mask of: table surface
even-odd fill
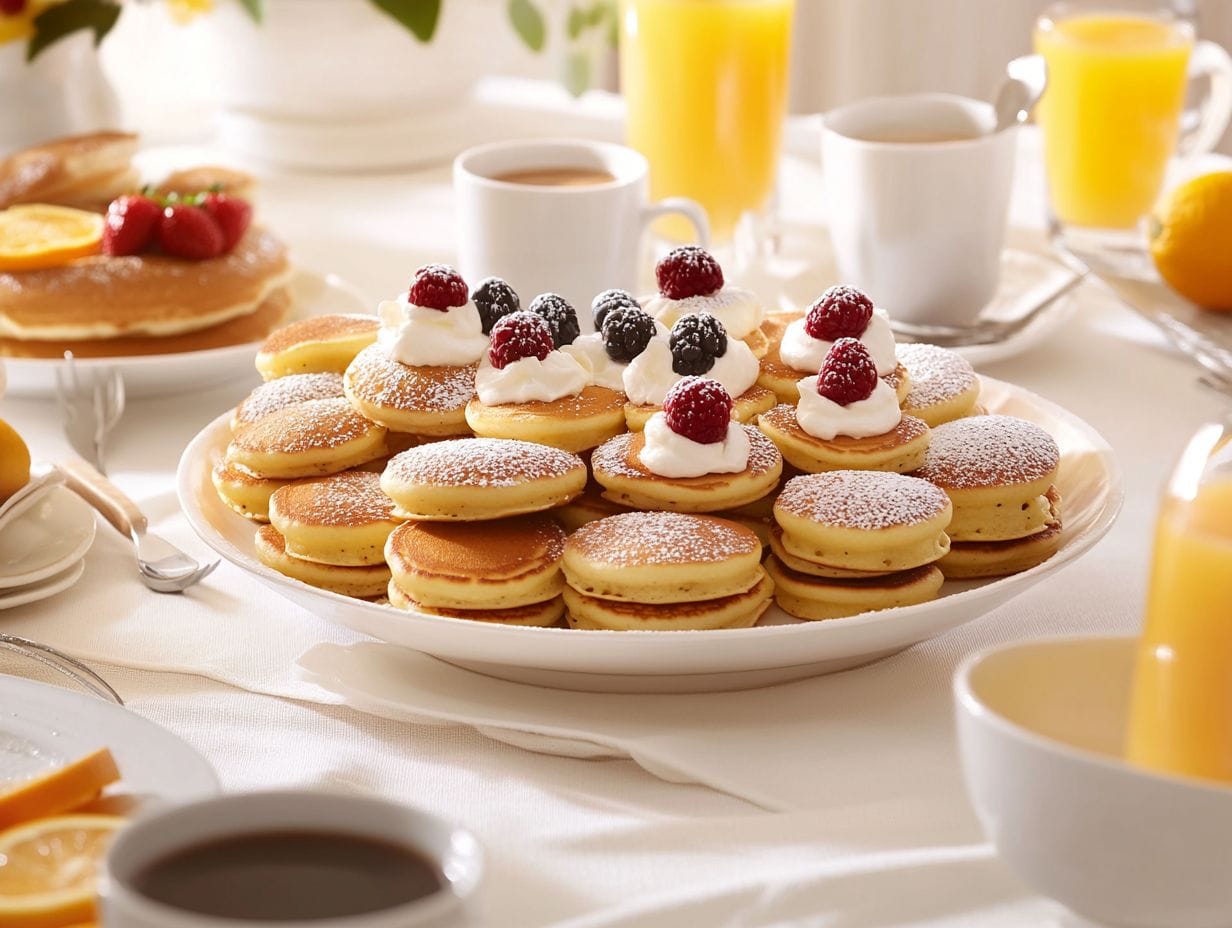
[[[119,655],[100,668],[135,710],[183,736],[215,765],[228,791],[290,786],[377,793],[428,808],[473,828],[489,850],[489,870],[474,914],[476,923],[495,925],[618,925],[1033,926],[1064,923],[1053,904],[1033,896],[993,855],[965,801],[953,741],[948,681],[955,662],[976,647],[1029,635],[1135,630],[1139,620],[1154,508],[1167,467],[1190,432],[1222,411],[1222,399],[1198,386],[1194,368],[1162,347],[1134,316],[1091,282],[1079,290],[1080,309],[1071,323],[1030,353],[985,368],[988,374],[1023,385],[1072,410],[1102,432],[1120,456],[1127,480],[1126,510],[1108,538],[1084,560],[975,623],[872,667],[831,678],[822,690],[791,685],[756,697],[785,707],[762,718],[764,736],[821,756],[858,728],[864,749],[833,756],[813,802],[754,802],[708,786],[662,780],[631,759],[579,759],[542,755],[493,740],[464,724],[411,724],[370,716],[346,707],[253,693],[209,679],[224,674],[161,672]],[[317,177],[265,174],[259,203],[265,219],[288,239],[300,265],[345,276],[374,301],[403,288],[412,268],[453,254],[452,202],[444,166],[407,175]],[[242,396],[251,384],[234,384],[211,393],[133,402],[116,434],[110,467],[117,481],[150,507],[172,508],[168,493],[179,450],[195,431]],[[54,635],[57,617],[107,607],[72,590],[51,604],[0,614],[0,627],[74,647]],[[54,458],[65,450],[50,404],[7,399],[1,412],[26,435],[39,457]],[[783,188],[792,218],[819,225],[823,214],[814,159],[792,156],[785,166]],[[1021,164],[1014,221],[1031,224],[1040,205],[1029,156]],[[262,587],[248,586],[263,607],[292,623],[310,618]],[[798,702],[821,691],[848,714],[810,719],[810,706]],[[767,793],[794,773],[766,763]],[[165,636],[176,641],[175,613],[166,611]],[[87,571],[101,569],[103,553],[95,552]],[[897,679],[911,679],[911,691],[895,690]],[[215,583],[230,583],[225,564]]]

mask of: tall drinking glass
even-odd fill
[[[795,0],[621,0],[621,81],[628,109],[628,143],[649,158],[652,199],[681,195],[700,202],[708,211],[713,236],[730,238],[743,212],[765,210],[773,197],[788,90],[790,37]],[[676,240],[689,239],[693,229],[674,218],[656,227],[661,234]]]
[[[1176,4],[1157,0],[1072,0],[1052,5],[1036,23],[1034,47],[1046,62],[1049,82],[1035,113],[1042,128],[1052,233],[1074,251],[1121,265],[1138,260],[1145,242],[1142,222],[1160,195],[1168,162],[1175,152],[1186,156],[1208,151],[1218,142],[1232,115],[1232,60],[1222,48],[1210,42],[1195,42],[1193,25]],[[1207,77],[1209,84],[1196,126],[1182,135],[1181,119],[1190,80]]]

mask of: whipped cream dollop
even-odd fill
[[[488,346],[488,337],[483,334],[479,311],[472,302],[443,311],[413,304],[405,293],[394,300],[383,301],[377,309],[381,324],[377,342],[387,357],[411,366],[458,366],[474,363],[484,356]]]
[[[645,301],[643,307],[648,314],[669,328],[682,316],[707,311],[719,320],[730,338],[741,339],[747,336],[760,326],[765,318],[765,311],[757,297],[751,291],[738,287],[726,286],[715,293],[676,300],[659,293]]]
[[[743,471],[747,466],[750,453],[750,440],[743,426],[736,421],[730,422],[723,441],[711,443],[700,443],[673,431],[668,424],[664,412],[653,414],[644,427],[644,445],[638,455],[641,463],[654,474],[670,478],[682,478]]]
[[[805,328],[805,319],[801,318],[791,323],[783,334],[780,346],[780,359],[796,371],[818,371],[834,342],[815,338],[809,335]],[[858,339],[868,351],[880,376],[886,376],[894,372],[897,366],[895,339],[887,317],[882,311],[876,310],[863,334]]]
[[[495,405],[539,401],[548,402],[581,393],[590,382],[590,374],[575,358],[555,349],[542,360],[532,356],[520,359],[498,369],[485,357],[476,374],[476,392],[480,401],[487,405]]]
[[[591,334],[581,335],[570,345],[563,346],[560,350],[574,357],[590,374],[592,384],[623,392],[625,388],[623,374],[629,363],[614,360],[607,352],[601,332],[596,332]],[[669,330],[656,321],[656,332],[659,337],[666,338],[670,335]]]
[[[837,403],[817,392],[817,375],[798,380],[800,398],[797,405],[797,422],[809,435],[824,440],[831,440],[839,436],[861,438],[885,434],[896,428],[902,417],[895,391],[879,378],[872,394],[868,398],[843,405]]]
[[[675,372],[668,337],[657,336],[651,340],[646,349],[626,367],[623,375],[624,391],[632,402],[644,405],[662,405],[670,388],[684,376]],[[726,351],[703,376],[719,381],[733,398],[737,398],[754,385],[760,372],[760,364],[746,343],[729,337]]]

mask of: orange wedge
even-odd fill
[[[105,218],[97,213],[51,205],[31,204],[14,206],[0,212],[0,272],[23,271],[59,266],[78,258],[98,253],[101,247]]]
[[[31,780],[23,781],[0,792],[0,830],[22,823],[75,809],[97,798],[103,789],[120,778],[114,759],[108,750],[104,748],[65,766]],[[0,925],[8,925],[1,919]]]
[[[42,819],[0,832],[0,924],[8,928],[51,928],[88,923],[96,917],[95,900],[100,864],[113,837],[127,823],[124,818],[109,816],[75,815]]]

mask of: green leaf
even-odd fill
[[[576,6],[571,6],[567,20],[567,34],[570,41],[577,41],[581,36],[587,25],[588,18],[586,12],[582,9]]]
[[[265,4],[264,0],[239,0],[243,8],[254,22],[259,24],[263,22],[265,10]]]
[[[579,51],[573,51],[566,57],[564,65],[563,84],[570,93],[576,97],[582,95],[591,85],[591,62],[589,57],[586,53]]]
[[[369,0],[378,8],[393,18],[412,33],[420,41],[425,43],[430,42],[436,31],[443,0]]]
[[[27,61],[31,61],[52,44],[77,31],[88,29],[93,31],[95,44],[99,43],[114,26],[121,12],[120,5],[112,0],[69,0],[49,7],[33,19],[34,34],[29,43],[26,56]]]
[[[587,18],[589,26],[596,27],[602,24],[608,12],[609,5],[603,0],[597,0],[590,8]]]
[[[527,47],[536,52],[540,51],[544,48],[547,32],[544,16],[531,0],[509,0],[508,13],[512,25]]]

